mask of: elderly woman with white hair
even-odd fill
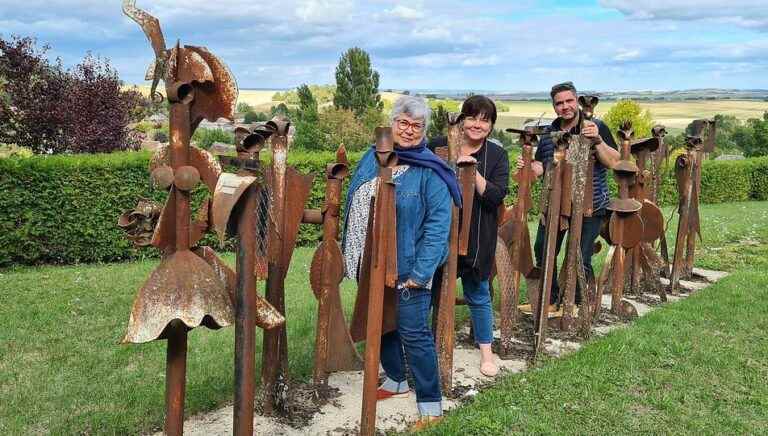
[[[387,376],[377,393],[378,400],[409,395],[410,390],[406,377],[405,358],[413,375],[418,408],[421,418],[416,425],[422,427],[442,417],[441,393],[437,358],[434,340],[428,321],[430,309],[432,280],[436,269],[446,258],[448,250],[448,237],[451,218],[451,198],[458,206],[462,200],[454,172],[426,147],[425,135],[431,112],[424,99],[403,95],[395,103],[390,117],[398,163],[393,172],[396,196],[397,236],[398,295],[397,330],[382,334],[381,363]],[[362,158],[353,175],[348,193],[343,245],[346,275],[350,278],[357,280],[366,237],[370,201],[376,189],[378,169],[373,146]]]

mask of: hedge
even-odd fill
[[[134,207],[139,198],[150,198],[163,202],[166,191],[154,190],[150,187],[148,169],[149,154],[145,152],[124,152],[101,155],[66,155],[0,159],[0,267],[24,264],[102,262],[117,261],[157,255],[155,250],[133,248],[115,225],[120,212]],[[702,173],[702,202],[707,203],[768,199],[768,157],[739,161],[706,161]],[[292,152],[289,162],[303,172],[316,175],[307,207],[320,208],[324,197],[325,165],[335,158],[331,152]],[[664,175],[661,197],[662,206],[671,204],[676,200],[675,181],[670,171]],[[316,243],[320,236],[319,226],[302,225],[298,244],[307,245]],[[512,181],[506,203],[515,202],[516,187]],[[538,195],[540,188],[538,182],[534,187],[534,213],[538,213]],[[194,199],[198,204],[205,194],[205,188],[195,192]],[[353,166],[360,159],[361,153],[351,153],[349,157]],[[208,236],[203,243],[215,244],[214,238]],[[608,179],[615,193],[615,181]],[[510,162],[516,162],[511,155]]]

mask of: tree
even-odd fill
[[[602,119],[614,134],[622,125],[626,121],[631,121],[636,138],[645,138],[651,136],[651,130],[654,124],[650,110],[643,111],[641,107],[636,101],[629,99],[622,99],[617,102],[605,115]]]
[[[298,119],[308,122],[313,123],[317,122],[318,116],[318,104],[314,97],[310,87],[304,84],[297,88],[298,106]]]
[[[0,77],[3,83],[3,97],[0,101],[0,143],[13,143],[30,149],[36,153],[58,153],[105,152],[138,148],[138,143],[128,130],[128,124],[141,118],[144,112],[143,106],[150,107],[136,90],[123,90],[117,72],[110,66],[109,61],[88,56],[72,70],[65,70],[59,61],[51,64],[45,56],[47,45],[38,50],[34,39],[13,37],[9,40],[0,39]]]
[[[432,138],[443,135],[448,124],[448,112],[442,104],[438,104],[432,108],[429,125],[427,133],[427,137]]]
[[[741,143],[742,148],[746,157],[751,157],[768,156],[768,111],[763,114],[762,119],[754,118],[747,120],[744,132],[739,134],[737,141]]]
[[[323,149],[325,145],[324,137],[318,126],[319,118],[318,105],[309,86],[305,84],[297,88],[298,107],[295,125],[296,128],[293,143],[296,148],[311,150]]]
[[[353,47],[343,54],[336,69],[336,88],[333,99],[334,106],[338,109],[348,109],[353,111],[356,116],[360,117],[370,108],[381,111],[383,107],[378,91],[379,81],[379,74],[372,68],[369,56],[365,51],[357,47]]]

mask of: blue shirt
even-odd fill
[[[607,168],[596,158],[593,174],[593,213],[605,208],[609,203],[609,192],[606,178]],[[541,162],[546,170],[548,164],[552,161],[555,148],[554,142],[549,134],[543,134],[540,140],[535,155],[535,160]],[[607,125],[602,121],[593,117],[593,122],[597,125],[600,136],[607,145],[615,149],[619,149]],[[547,129],[547,132],[560,131],[561,118],[557,118]],[[580,123],[570,130],[570,134],[579,134],[580,127]]]
[[[419,285],[426,286],[432,278],[437,267],[444,262],[448,253],[448,239],[450,231],[452,201],[446,184],[433,169],[410,164],[409,169],[394,180],[396,201],[397,265],[399,282],[404,282],[409,278]],[[359,163],[350,182],[345,211],[348,213],[351,200],[358,188],[366,182],[378,176],[379,167],[376,161],[374,151],[369,149]],[[345,216],[345,238],[348,216]]]

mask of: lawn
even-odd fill
[[[448,415],[444,422],[426,434],[443,435],[562,434],[767,434],[768,430],[768,341],[765,334],[768,329],[768,228],[768,202],[711,205],[703,207],[704,246],[699,252],[697,265],[732,272],[729,277],[681,302],[667,305],[638,320],[630,326],[588,343],[576,353],[564,359],[544,361],[534,370],[502,378],[499,384],[477,396],[472,402]]]
[[[707,433],[767,431],[766,386],[758,381],[768,379],[765,341],[768,283],[768,202],[754,202],[703,206],[704,243],[699,265],[735,272],[730,278],[681,303],[667,306],[629,328],[592,342],[570,358],[545,363],[538,370],[502,379],[501,386],[479,396],[475,403],[451,415],[440,431],[496,434],[517,430],[538,433],[583,429],[583,433],[606,431],[608,425],[621,425],[622,432],[692,432],[697,429]],[[0,270],[0,312],[4,327],[0,332],[0,434],[135,434],[160,429],[163,419],[165,341],[141,345],[117,345],[123,335],[134,294],[158,261],[150,260],[132,263]],[[196,329],[190,333],[187,396],[187,415],[214,409],[232,400],[233,328],[216,331]],[[287,282],[290,375],[307,380],[311,372],[316,304],[306,277],[313,249],[303,248],[296,251]],[[341,294],[349,310],[354,294],[352,283],[345,281]],[[466,315],[466,308],[460,308],[459,323]]]

